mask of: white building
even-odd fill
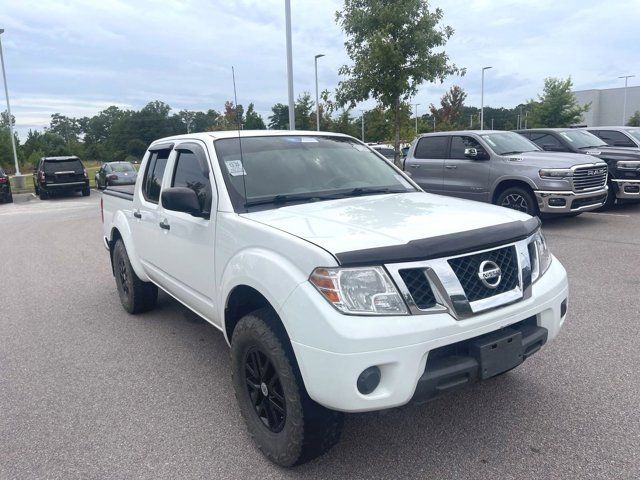
[[[583,115],[583,123],[587,126],[616,126],[625,125],[629,119],[635,112],[640,110],[640,86],[631,86],[627,88],[627,100],[626,115],[624,121],[622,121],[624,100],[624,87],[619,88],[582,90],[573,92],[580,104],[591,103],[591,109]]]

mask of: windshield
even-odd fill
[[[126,162],[127,163],[114,163],[110,165],[113,172],[132,172],[136,170],[133,167],[130,163]]]
[[[640,142],[640,129],[634,129],[632,130],[630,129],[625,131],[630,135],[638,142]]]
[[[589,132],[581,130],[569,130],[558,132],[564,138],[574,147],[578,149],[588,148],[595,147],[608,146],[601,139],[594,135]]]
[[[44,172],[47,174],[52,174],[56,172],[71,171],[78,173],[80,173],[83,171],[83,167],[79,159],[66,159],[64,160],[45,160],[44,165]]]
[[[216,151],[225,182],[236,211],[243,211],[248,207],[256,205],[275,205],[298,201],[316,201],[349,196],[416,191],[412,185],[386,162],[365,146],[349,138],[317,136],[267,136],[241,138],[242,160],[240,154],[239,138],[220,139],[215,142]]]
[[[480,134],[483,139],[492,149],[497,155],[507,155],[540,150],[535,144],[517,133],[511,132],[502,132],[498,133]]]

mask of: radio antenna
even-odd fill
[[[237,96],[235,76],[235,70],[233,65],[232,67],[232,74],[234,94],[234,98],[236,114],[236,118],[238,134],[239,148],[240,153],[241,173],[243,184],[245,207],[246,212],[248,212],[247,201],[246,178],[245,180],[246,172],[244,167],[241,134],[241,124],[239,112],[239,108],[237,100]]]

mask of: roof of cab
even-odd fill
[[[448,131],[436,132],[424,133],[419,135],[420,137],[427,136],[448,135],[446,136],[456,135],[481,134],[504,133],[508,131],[502,130],[459,130],[457,131]]]
[[[74,155],[72,156],[55,156],[41,157],[46,161],[50,161],[48,160],[55,161],[74,160],[78,159],[80,158]]]
[[[227,130],[225,131],[199,132],[197,133],[183,134],[159,139],[154,141],[151,145],[183,140],[206,140],[211,139],[215,140],[229,138],[237,138],[239,135],[241,138],[256,137],[281,136],[332,136],[337,137],[354,138],[347,135],[333,132],[286,130]]]

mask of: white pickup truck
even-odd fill
[[[322,454],[339,440],[344,412],[363,412],[400,406],[409,402],[429,400],[455,388],[504,373],[517,366],[556,336],[566,317],[568,288],[565,268],[549,253],[537,218],[502,207],[425,193],[403,172],[358,140],[345,135],[311,132],[245,131],[199,133],[162,139],[153,143],[145,154],[135,187],[107,187],[102,198],[103,234],[123,308],[133,314],[153,309],[159,287],[222,331],[230,345],[233,382],[239,408],[258,447],[268,458],[284,467],[302,463]]]

